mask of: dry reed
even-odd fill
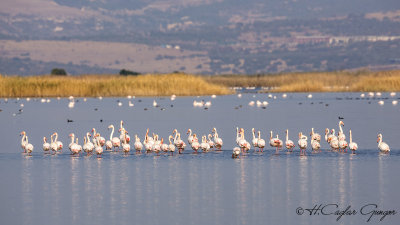
[[[181,74],[165,74],[161,75],[120,76],[116,75],[93,75],[71,76],[64,77],[62,76],[37,76],[21,77],[15,76],[11,77],[7,76],[0,76],[0,97],[50,97],[84,96],[88,97],[103,96],[124,96],[128,95],[141,96],[166,96],[174,94],[179,96],[196,95],[206,95],[213,94],[220,95],[232,93],[228,89],[223,86],[209,83],[200,77],[191,75]]]

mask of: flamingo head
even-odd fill
[[[215,133],[216,132],[216,128],[213,128],[212,131],[213,132]]]
[[[108,129],[110,129],[114,126],[112,125],[110,125],[109,124]]]
[[[21,136],[26,134],[25,130],[24,132],[23,130],[20,134]]]
[[[177,133],[177,129],[174,129],[172,133],[173,134]]]
[[[188,129],[187,132],[188,135],[191,131],[191,129]]]
[[[344,122],[342,121],[340,121],[339,124],[340,125],[344,126]]]
[[[334,134],[335,132],[335,130],[333,129],[331,129],[331,133]]]
[[[325,134],[328,134],[329,133],[329,129],[327,127],[325,130]]]

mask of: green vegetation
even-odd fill
[[[141,74],[138,72],[127,70],[123,69],[121,70],[120,70],[119,74],[125,76],[132,75],[136,76]]]
[[[66,76],[67,74],[65,70],[60,68],[55,68],[51,70],[51,75],[62,76]]]

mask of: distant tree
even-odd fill
[[[135,75],[140,75],[140,73],[138,72],[128,70],[122,69],[121,71],[120,69],[119,75],[128,76],[128,75],[132,75],[137,76]]]
[[[51,70],[51,75],[62,76],[66,76],[67,74],[65,70],[61,68],[55,68]]]

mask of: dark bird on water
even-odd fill
[[[344,119],[344,117],[339,116],[338,119],[340,120]]]
[[[68,124],[69,123],[74,121],[70,119],[67,119]]]

